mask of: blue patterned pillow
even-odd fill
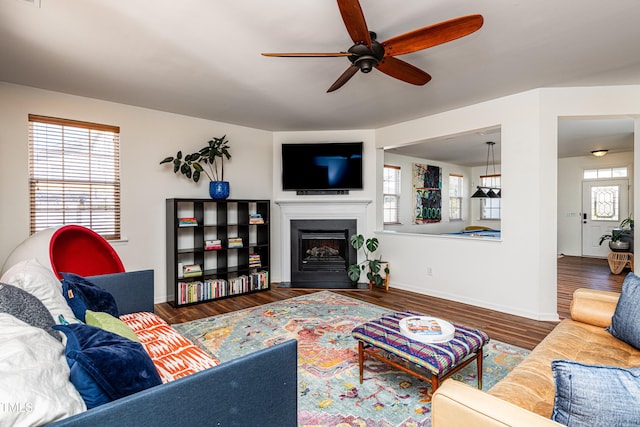
[[[70,368],[70,379],[86,403],[87,408],[93,408],[109,402],[143,390],[161,384],[161,379],[150,357],[141,344],[115,334],[90,325],[78,324],[57,325],[53,328],[59,330],[67,335],[66,354],[67,362]]]
[[[577,362],[560,360],[553,360],[552,367],[556,390],[552,420],[570,427],[597,427],[636,426],[640,425],[640,368],[625,369],[618,367],[582,364]]]
[[[85,322],[85,314],[86,310],[91,310],[95,312],[105,312],[110,314],[115,317],[119,317],[119,311],[114,297],[106,290],[92,283],[88,280],[82,277],[72,273],[62,273],[63,278],[62,283],[63,294],[77,319]]]
[[[611,324],[607,329],[613,336],[640,350],[640,278],[631,271],[625,278],[622,287],[622,291],[613,316]]]

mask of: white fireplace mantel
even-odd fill
[[[292,200],[280,200],[274,202],[279,206],[280,210],[281,244],[281,270],[282,280],[286,282],[291,280],[291,261],[290,257],[291,251],[291,220],[304,219],[356,219],[357,223],[357,234],[366,234],[367,218],[367,206],[373,201],[369,200],[312,200],[308,201]]]

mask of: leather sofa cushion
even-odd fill
[[[555,386],[551,366],[551,360],[571,360],[588,364],[594,364],[618,366],[627,368],[640,366],[640,351],[614,337],[601,327],[565,319],[557,325],[553,332],[544,339],[521,364],[491,389],[488,393],[499,398],[548,418],[552,414],[555,392]]]
[[[581,288],[574,291],[573,298],[571,302],[571,319],[581,322],[605,328],[611,324],[613,314],[616,308],[621,293],[598,290]]]

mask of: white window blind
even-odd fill
[[[119,159],[119,127],[43,116],[29,115],[29,165],[30,187],[30,230],[32,234],[46,228],[69,224],[76,224],[88,227],[107,239],[120,239],[120,182]]]

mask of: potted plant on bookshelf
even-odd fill
[[[225,135],[219,138],[214,137],[202,148],[198,151],[191,154],[183,155],[182,151],[178,151],[176,156],[165,157],[159,164],[172,163],[174,173],[180,172],[189,179],[198,182],[202,173],[206,175],[210,181],[209,189],[210,195],[213,199],[226,199],[229,195],[229,182],[224,180],[224,157],[228,160],[232,157],[229,152],[229,142]]]
[[[351,246],[357,251],[362,250],[365,256],[365,260],[361,262],[350,265],[347,270],[349,278],[353,283],[357,283],[360,278],[362,272],[366,272],[366,276],[370,287],[374,285],[379,286],[385,285],[385,280],[390,272],[388,262],[382,261],[379,257],[375,259],[374,254],[377,250],[379,246],[379,241],[375,236],[367,239],[361,234],[352,234],[349,240]]]

